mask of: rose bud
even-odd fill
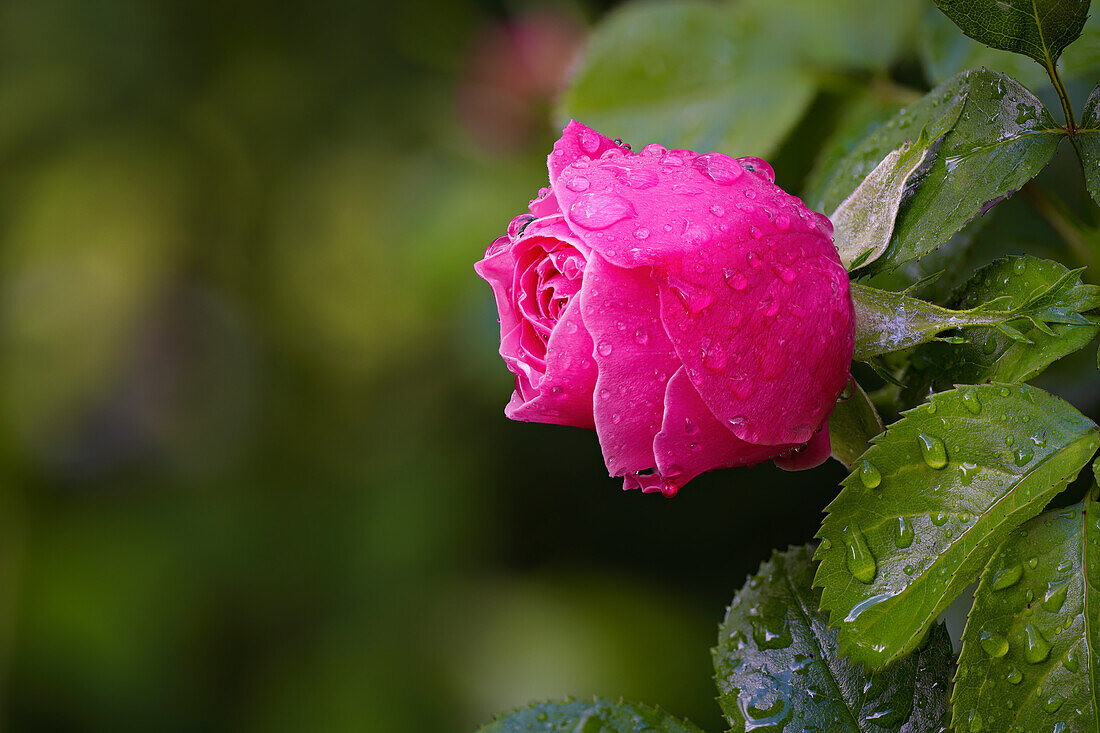
[[[773,169],[760,159],[672,150],[653,144],[635,152],[572,120],[548,157],[549,184],[474,266],[492,287],[500,316],[502,357],[515,376],[515,390],[505,412],[511,419],[595,428],[609,474],[624,477],[624,487],[673,494],[692,478],[706,471],[773,460],[789,470],[818,466],[831,454],[826,420],[846,385],[853,351],[854,326],[847,274],[834,247],[830,222],[775,185]]]

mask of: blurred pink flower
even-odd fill
[[[572,17],[559,11],[532,10],[507,21],[488,26],[474,43],[466,71],[457,89],[457,102],[461,119],[480,145],[496,151],[513,149],[532,139],[545,119],[550,103],[564,89],[570,65],[584,37],[584,30]]]

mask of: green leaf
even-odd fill
[[[480,729],[478,733],[536,733],[540,731],[558,733],[562,731],[579,733],[701,733],[699,728],[686,721],[681,721],[658,709],[621,701],[616,703],[598,698],[585,701],[540,702],[504,715]]]
[[[720,703],[734,731],[746,731],[768,726],[773,730],[872,731],[910,731],[923,733],[944,729],[949,709],[949,681],[954,662],[950,640],[942,624],[932,628],[927,645],[917,654],[910,655],[882,673],[873,675],[838,654],[836,631],[828,627],[824,613],[818,611],[820,592],[810,587],[813,577],[812,546],[802,546],[773,554],[735,595],[719,632],[719,643],[712,651]]]
[[[816,556],[821,562],[814,584],[823,588],[822,608],[830,613],[830,624],[838,626],[841,651],[877,670],[915,649],[935,617],[976,577],[997,546],[1012,529],[1033,516],[1076,475],[1092,457],[1100,443],[1097,426],[1066,403],[1032,386],[991,385],[970,386],[932,396],[931,402],[906,413],[878,439],[843,484],[843,490],[831,504],[818,536],[823,539]]]
[[[866,393],[854,378],[850,378],[848,387],[842,395],[829,418],[829,428],[832,456],[842,463],[849,470],[856,461],[870,446],[870,441],[884,430],[882,421],[874,405]]]
[[[1090,0],[935,0],[937,7],[968,36],[991,47],[1029,56],[1047,68],[1053,69],[1062,51],[1080,35],[1088,14]]]
[[[1067,509],[1047,511],[1011,534],[983,572],[964,633],[953,700],[954,724],[958,730],[975,729],[975,723],[990,731],[1097,730],[1100,713],[1097,702],[1100,691],[1100,511],[1100,504],[1088,500]]]
[[[969,309],[1003,296],[1012,310],[1019,310],[1038,292],[1046,293],[1047,300],[1035,302],[1033,312],[1048,324],[1053,336],[1029,321],[1014,321],[1027,341],[1020,341],[989,327],[964,328],[962,334],[966,340],[964,344],[927,343],[914,350],[905,379],[911,398],[956,384],[990,381],[1017,382],[1029,380],[1055,361],[1089,343],[1100,331],[1100,327],[1081,314],[1100,306],[1100,287],[1080,283],[1075,273],[1056,262],[1025,256],[999,259],[980,269],[959,290],[950,302],[956,308]]]
[[[639,145],[655,142],[702,151],[717,150],[736,155],[770,155],[802,116],[815,95],[816,83],[813,72],[796,67],[781,42],[765,43],[755,30],[747,9],[699,2],[677,3],[631,3],[610,14],[592,35],[579,69],[563,99],[561,119],[575,118],[609,135]]]
[[[1085,176],[1087,188],[1096,203],[1100,205],[1100,85],[1098,85],[1089,96],[1085,105],[1077,134],[1077,144]]]
[[[915,140],[922,129],[929,139],[941,141],[930,169],[905,196],[897,217],[889,250],[869,268],[874,271],[892,269],[934,250],[972,219],[1031,179],[1048,163],[1065,131],[1059,128],[1038,99],[1012,79],[988,70],[962,72],[892,118],[854,148],[838,167],[819,200],[810,208],[832,212],[874,169],[885,157],[907,140]]]
[[[904,143],[885,157],[830,216],[834,229],[834,239],[841,261],[847,269],[868,264],[882,255],[890,243],[896,216],[907,187],[933,153],[933,142],[922,134],[915,143]]]
[[[961,34],[956,26],[936,8],[929,8],[918,32],[918,50],[925,76],[933,84],[937,84],[964,70],[984,67],[1002,72],[1016,79],[1027,88],[1038,91],[1042,96],[1049,88],[1049,78],[1044,68],[1025,56],[988,47]],[[1058,64],[1061,77],[1068,87],[1074,88],[1086,83],[1085,91],[1094,83],[1100,68],[1100,14],[1093,13],[1086,21],[1082,33],[1082,38],[1065,49]],[[1051,98],[1047,104],[1058,105],[1050,89]]]

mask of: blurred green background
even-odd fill
[[[701,477],[674,500],[624,493],[605,474],[597,443],[588,431],[508,422],[502,414],[512,380],[498,357],[494,305],[471,265],[545,181],[545,156],[555,136],[550,111],[576,49],[609,4],[418,0],[389,4],[332,0],[295,4],[207,0],[6,0],[0,7],[0,400],[0,725],[12,731],[466,731],[531,698],[595,694],[644,700],[719,730],[708,650],[728,599],[772,548],[809,540],[842,472],[835,463],[810,474],[782,474],[767,466]],[[814,149],[838,118],[838,99],[857,95],[856,86],[816,101],[807,120],[778,155],[781,182],[797,185],[810,169]],[[911,61],[898,68],[919,87],[923,79]]]

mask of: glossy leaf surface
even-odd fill
[[[1000,267],[986,268],[978,274],[984,287],[976,283],[960,310],[949,309],[897,292],[882,290],[855,283],[851,287],[857,322],[854,358],[863,359],[931,341],[939,334],[950,329],[983,329],[979,336],[984,337],[990,332],[998,334],[1013,342],[1033,346],[1035,342],[1022,334],[1022,330],[1034,330],[1050,338],[1058,338],[1052,324],[1090,326],[1093,322],[1081,313],[1100,306],[1100,288],[1081,284],[1078,272],[1067,270],[1059,264],[1026,257],[1004,259]],[[947,344],[963,337],[954,336]],[[1006,290],[1016,297],[1006,296]]]
[[[934,250],[967,223],[1035,176],[1048,163],[1065,131],[1059,128],[1038,99],[1013,79],[991,70],[965,71],[946,82],[875,130],[842,161],[818,200],[809,202],[814,210],[833,211],[889,154],[907,140],[916,140],[921,133],[939,143],[931,166],[907,192],[896,220],[889,250],[868,268],[872,271],[892,269]]]
[[[830,613],[830,624],[838,626],[841,651],[878,670],[916,647],[934,619],[976,577],[1008,533],[1040,511],[1091,460],[1100,442],[1097,426],[1066,403],[1034,387],[991,384],[965,387],[931,396],[930,402],[906,413],[877,440],[844,483],[841,493],[827,508],[828,515],[817,535],[823,540],[815,556],[821,561],[814,584],[823,588],[822,608]]]
[[[1087,186],[1092,197],[1096,203],[1100,205],[1100,84],[1093,91],[1086,102],[1083,112],[1078,133],[1078,143]]]
[[[1100,557],[1100,504],[1088,500],[1067,509],[1047,511],[1012,533],[984,570],[964,634],[953,702],[955,727],[961,731],[979,726],[985,730],[1096,730],[1100,716],[1097,701],[1100,690]]]
[[[923,649],[875,676],[838,653],[836,630],[828,627],[825,614],[818,610],[820,591],[811,587],[813,576],[812,547],[804,546],[775,553],[735,596],[719,632],[719,643],[712,652],[720,703],[734,731],[756,730],[907,731],[926,733],[943,729],[948,712],[949,680],[954,661],[950,641],[943,626],[934,626]]]
[[[1029,56],[1045,66],[1053,68],[1063,50],[1080,36],[1089,8],[1089,0],[935,0],[937,7],[968,36],[988,46]]]
[[[1095,318],[1082,315],[1100,307],[1100,287],[1067,279],[1072,273],[1060,263],[1024,256],[999,259],[979,270],[959,290],[950,302],[957,309],[969,309],[997,298],[1005,298],[1006,307],[1019,308],[1034,294],[1062,282],[1063,286],[1052,303],[1038,303],[1037,316],[1046,328],[1029,321],[1016,321],[1012,323],[1024,341],[990,327],[966,328],[960,331],[965,343],[928,343],[917,348],[913,354],[905,381],[912,396],[922,395],[930,388],[937,390],[956,384],[989,381],[1014,382],[1030,380],[1053,362],[1089,343],[1100,331]]]

